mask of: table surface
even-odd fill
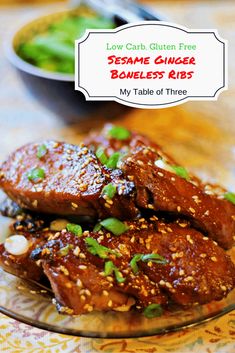
[[[160,143],[182,163],[201,176],[221,183],[234,190],[234,179],[235,171],[233,167],[235,160],[234,134],[235,130],[234,116],[235,108],[235,63],[234,59],[235,43],[235,2],[229,1],[154,1],[150,3],[166,16],[169,21],[185,25],[191,28],[217,28],[221,36],[229,40],[229,90],[223,93],[216,102],[205,102],[187,103],[174,108],[157,110],[124,110],[121,115],[114,115],[112,105],[107,106],[111,118],[129,128],[133,127],[143,131]],[[190,329],[162,336],[156,336],[147,338],[111,340],[77,338],[43,331],[18,322],[0,314],[0,351],[13,353],[54,352],[108,352],[162,352],[187,353],[191,352],[210,353],[235,353],[235,311],[209,323]],[[8,63],[0,48],[0,67],[0,161],[4,159],[8,153],[17,147],[29,141],[45,138],[56,138],[73,142],[77,142],[85,132],[94,127],[101,126],[106,119],[98,110],[95,117],[84,119],[80,116],[71,116],[67,117],[59,115],[45,107],[24,85],[15,71]],[[26,20],[52,9],[64,7],[61,3],[57,5],[43,6],[0,7],[0,43],[4,42],[7,36],[14,26]]]

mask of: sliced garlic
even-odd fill
[[[64,229],[66,229],[67,224],[69,223],[68,220],[64,219],[57,219],[53,221],[50,224],[50,230],[53,231],[60,231]]]
[[[6,239],[4,244],[6,251],[13,255],[22,255],[26,253],[28,251],[29,247],[29,241],[22,235],[12,235]]]

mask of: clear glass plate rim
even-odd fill
[[[135,338],[152,336],[166,334],[166,333],[175,332],[180,330],[192,328],[206,323],[216,319],[234,310],[235,310],[235,302],[226,307],[214,313],[209,313],[208,315],[204,315],[196,321],[190,320],[178,325],[169,325],[169,327],[164,328],[152,329],[148,331],[140,331],[132,332],[131,335],[127,333],[120,332],[102,334],[94,331],[77,330],[70,328],[63,328],[53,325],[42,323],[40,321],[36,321],[22,315],[14,313],[13,311],[0,306],[0,313],[1,313],[11,318],[19,321],[25,324],[44,330],[56,333],[69,335],[70,336],[77,336],[87,338],[105,338],[109,339],[114,338]]]

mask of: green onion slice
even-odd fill
[[[95,224],[95,225],[93,229],[93,232],[99,232],[100,231],[102,227],[100,223],[99,223]]]
[[[98,149],[96,151],[96,156],[103,165],[104,165],[108,162],[108,158],[105,153],[104,149],[102,147],[98,147]]]
[[[129,227],[119,220],[115,218],[111,217],[106,219],[105,219],[100,222],[101,225],[106,229],[111,232],[115,235],[120,235],[129,229]]]
[[[35,183],[39,182],[43,180],[45,176],[45,173],[43,169],[41,168],[35,168],[31,170],[27,175],[28,179],[33,182]]]
[[[160,317],[162,315],[163,311],[163,310],[160,304],[151,304],[149,305],[145,308],[143,312],[145,317],[151,319],[151,318]]]
[[[108,168],[113,169],[117,168],[117,165],[122,155],[120,152],[114,152],[109,158],[107,162],[105,163]]]
[[[59,255],[63,257],[67,255],[68,255],[70,248],[71,250],[74,246],[71,244],[67,244],[67,245],[59,250]]]
[[[68,231],[79,237],[82,236],[83,230],[82,232],[82,227],[80,225],[76,224],[68,223],[66,227]]]
[[[45,144],[41,144],[43,145],[38,146],[37,151],[37,156],[36,154],[37,158],[38,158],[40,159],[45,156],[47,152],[47,148]]]
[[[224,198],[234,204],[235,204],[235,193],[231,192],[228,192],[224,194]]]
[[[102,194],[107,195],[109,199],[112,199],[116,193],[117,191],[117,190],[116,186],[111,183],[110,183],[105,186],[104,187],[102,190]]]
[[[137,273],[139,269],[137,263],[137,262],[141,260],[142,256],[142,254],[138,254],[134,255],[134,256],[130,262],[130,265],[134,274],[136,274]]]
[[[142,255],[141,261],[146,262],[150,261],[155,263],[162,264],[166,264],[167,262],[167,260],[163,257],[161,255],[152,253],[153,254],[146,254]]]
[[[120,140],[124,140],[128,139],[131,135],[129,131],[125,128],[118,126],[114,126],[108,131],[108,135],[113,138]]]
[[[176,174],[182,178],[186,179],[187,180],[191,179],[190,178],[188,171],[183,167],[181,166],[175,166],[171,165],[171,167],[175,172]]]
[[[104,259],[108,258],[108,254],[113,254],[118,257],[122,256],[120,254],[106,247],[99,244],[94,238],[88,237],[85,240],[85,242],[88,248],[88,250],[91,254],[96,255],[103,259]]]
[[[126,280],[122,275],[122,274],[118,269],[113,263],[112,261],[107,261],[109,262],[105,262],[105,267],[104,272],[105,276],[108,276],[111,275],[114,271],[115,277],[118,283],[122,283]]]
[[[138,271],[139,270],[137,262],[139,261],[148,262],[150,261],[155,263],[162,264],[166,264],[167,262],[167,260],[165,258],[158,254],[136,254],[132,259],[130,262],[130,265],[134,274],[136,274]]]

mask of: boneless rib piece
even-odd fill
[[[116,151],[123,153],[123,162],[118,164],[123,172],[125,177],[134,182],[136,189],[136,206],[141,209],[152,209],[156,211],[164,211],[188,217],[192,222],[192,224],[216,241],[224,248],[230,248],[235,242],[235,205],[223,198],[227,191],[215,185],[204,184],[196,177],[190,174],[175,161],[165,153],[160,146],[150,140],[145,136],[133,132],[125,139],[116,139],[108,134],[112,129],[112,125],[108,124],[100,133],[93,133],[85,141],[89,148],[94,150],[101,146],[103,147],[105,152],[108,156]]]
[[[10,198],[23,208],[38,212],[51,213],[61,215],[70,215],[98,217],[108,215],[112,215],[119,218],[134,217],[138,213],[133,200],[134,183],[123,178],[121,170],[110,170],[101,164],[94,154],[85,147],[50,141],[46,141],[39,144],[32,143],[22,147],[13,153],[2,165],[0,171],[0,186]],[[102,190],[108,184],[113,184],[116,189],[116,193],[111,202],[106,202],[105,195],[102,194]]]
[[[159,221],[155,216],[148,220],[142,218],[137,221],[127,222],[129,230],[117,237],[103,228],[97,232],[86,231],[79,237],[64,230],[42,246],[36,253],[32,252],[31,257],[36,260],[40,259],[45,273],[48,277],[56,297],[59,310],[69,314],[79,314],[97,310],[125,310],[128,306],[135,305],[137,309],[142,310],[151,304],[157,304],[166,305],[170,303],[175,303],[182,306],[188,306],[198,303],[202,304],[215,300],[220,300],[229,293],[235,286],[235,266],[223,250],[211,240],[194,229],[190,228],[187,222],[178,221],[174,223],[169,223],[163,220]]]

